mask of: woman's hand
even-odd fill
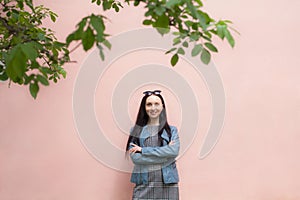
[[[129,149],[129,153],[134,153],[143,151],[141,150],[143,149],[139,146],[135,144],[131,143],[130,145],[133,147]]]

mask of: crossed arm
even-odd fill
[[[171,131],[172,135],[170,143],[168,145],[156,147],[141,147],[135,144],[130,145],[132,146],[129,150],[130,155],[132,160],[134,164],[159,164],[164,163],[170,160],[171,159],[173,159],[178,156],[180,145],[178,133],[176,128],[172,128]]]

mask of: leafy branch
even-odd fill
[[[145,1],[147,10],[145,14],[146,19],[143,22],[144,25],[150,25],[158,30],[162,35],[170,32],[171,28],[176,29],[172,33],[176,36],[173,40],[173,47],[165,53],[174,53],[171,59],[172,66],[177,65],[179,54],[184,55],[185,53],[185,49],[192,45],[193,45],[192,56],[199,56],[203,63],[208,64],[211,59],[211,52],[215,53],[219,51],[212,42],[212,39],[214,35],[222,39],[226,38],[230,45],[234,48],[235,42],[228,28],[231,22],[227,20],[221,20],[217,21],[212,18],[205,12],[201,10],[203,3],[199,0],[194,1],[190,0],[184,0],[154,1],[151,0]]]
[[[8,80],[21,85],[29,85],[30,93],[35,99],[41,84],[47,86],[49,85],[49,81],[57,82],[61,76],[66,77],[66,73],[62,66],[65,63],[69,61],[69,51],[66,46],[66,44],[58,41],[57,40],[52,30],[41,26],[44,19],[48,17],[54,22],[55,22],[57,15],[49,9],[41,5],[34,7],[31,0],[18,0],[14,1],[10,0],[1,0],[0,7],[1,12],[0,21],[0,44],[1,48],[0,53],[0,59],[1,63],[0,68],[0,80],[4,81]]]
[[[94,14],[85,17],[76,25],[76,29],[68,35],[65,42],[61,42],[57,40],[54,33],[51,29],[42,26],[44,19],[49,18],[55,23],[57,14],[42,5],[34,6],[32,0],[0,0],[0,80],[12,82],[22,85],[29,85],[29,89],[32,96],[36,98],[41,85],[48,86],[50,81],[56,82],[62,77],[66,78],[66,72],[63,67],[65,63],[71,62],[69,54],[81,46],[86,52],[95,46],[99,49],[99,53],[102,60],[105,58],[103,51],[104,47],[110,49],[111,45],[108,41],[109,34],[105,32],[106,30],[105,23],[107,19],[104,15]],[[235,42],[230,30],[232,22],[228,20],[214,20],[207,13],[202,10],[203,4],[201,0],[125,0],[124,3],[135,6],[143,5],[146,9],[144,16],[143,24],[154,28],[162,35],[172,32],[175,37],[173,41],[173,47],[165,53],[174,53],[170,61],[172,66],[176,65],[179,59],[179,55],[185,55],[186,48],[193,46],[191,56],[199,56],[203,63],[208,64],[211,59],[211,54],[219,51],[212,41],[214,36],[226,41],[234,48]],[[104,11],[112,9],[118,13],[123,7],[121,2],[114,0],[91,0],[91,3],[101,6]],[[70,51],[70,44],[77,41],[77,44]]]

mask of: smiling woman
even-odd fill
[[[145,95],[142,99],[135,126],[131,130],[128,140],[126,150],[129,154],[134,164],[134,168],[131,178],[131,182],[135,183],[132,200],[145,199],[178,200],[179,196],[178,181],[179,181],[175,158],[178,156],[180,146],[177,128],[168,124],[166,114],[165,103],[160,90],[143,92]]]

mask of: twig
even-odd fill
[[[69,51],[69,54],[76,50],[82,43],[83,42],[81,42],[77,44],[74,48]]]

